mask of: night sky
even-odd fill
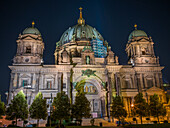
[[[0,26],[0,53],[1,57],[0,64],[0,93],[2,96],[4,102],[5,100],[5,92],[8,91],[10,80],[10,70],[7,66],[12,65],[12,60],[16,53],[16,41],[20,33],[27,27],[31,27],[31,22],[35,20],[35,27],[38,28],[42,35],[45,44],[44,59],[44,64],[54,64],[54,57],[55,45],[65,30],[74,25],[77,24],[77,20],[79,17],[79,7],[83,7],[83,17],[89,25],[96,28],[100,32],[104,39],[108,41],[111,46],[113,51],[119,58],[120,64],[127,64],[127,56],[125,50],[126,45],[129,33],[134,30],[134,24],[138,24],[138,29],[144,30],[149,36],[151,36],[154,42],[154,47],[156,56],[159,56],[161,66],[165,66],[165,69],[163,69],[163,82],[170,82],[170,24],[170,5],[167,0],[158,0],[160,1],[152,0],[66,0],[46,0],[33,0],[35,1],[27,0],[0,0]]]

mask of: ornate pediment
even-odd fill
[[[139,39],[136,41],[147,42],[150,40],[147,38],[143,38],[145,37]]]
[[[163,90],[159,88],[154,86],[155,87],[152,87],[146,90],[146,92],[154,92],[152,93],[157,92],[163,92]]]
[[[45,78],[48,79],[54,79],[54,75],[45,75]]]
[[[22,77],[20,78],[30,78],[31,76],[26,74],[24,74],[20,76]]]
[[[30,35],[25,35],[27,36],[22,36],[21,39],[24,40],[33,40],[31,39],[36,40],[41,40],[40,37],[36,36],[36,38],[34,35],[34,37]]]

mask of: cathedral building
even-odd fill
[[[131,111],[131,105],[133,104],[135,95],[142,92],[147,101],[154,93],[158,94],[162,102],[165,103],[166,99],[165,94],[162,88],[163,85],[162,80],[162,69],[165,68],[159,65],[159,57],[155,56],[154,49],[154,43],[151,37],[147,35],[144,31],[137,29],[137,25],[135,25],[135,29],[131,32],[127,41],[126,48],[125,50],[129,59],[128,60],[127,65],[120,65],[117,57],[109,45],[109,44],[96,29],[86,24],[82,16],[82,8],[80,8],[80,16],[76,25],[67,29],[56,44],[56,49],[54,52],[55,60],[55,64],[51,65],[47,65],[43,64],[43,52],[45,47],[42,36],[39,30],[34,27],[34,21],[31,27],[26,28],[19,36],[17,41],[17,49],[16,54],[13,59],[13,64],[9,67],[11,71],[11,75],[10,86],[8,96],[8,105],[15,95],[21,90],[25,93],[28,105],[30,105],[33,101],[37,93],[40,92],[50,105],[51,99],[55,97],[57,93],[63,91],[68,95],[72,103],[74,103],[75,97],[78,90],[83,90],[91,104],[91,112],[94,117],[101,117],[109,115],[112,98],[113,96],[118,95],[122,96],[128,114],[130,115]]]

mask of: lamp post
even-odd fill
[[[134,112],[134,104],[132,102],[131,107],[132,107],[131,111],[132,109],[131,114],[133,117],[133,121],[136,121],[136,125],[137,123],[137,119],[133,116],[135,115]]]
[[[131,114],[133,117],[134,112],[133,114],[134,107],[134,104],[132,102],[131,107]]]

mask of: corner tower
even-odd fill
[[[155,56],[153,45],[155,43],[153,42],[151,37],[148,37],[148,36],[144,31],[140,30],[137,29],[137,25],[135,23],[134,28],[135,26],[135,30],[131,32],[130,36],[129,34],[128,44],[126,46],[126,51],[128,55],[129,61],[128,59],[128,64],[132,64],[134,66],[154,66],[159,65],[159,58]]]
[[[43,55],[44,45],[43,40],[41,36],[41,34],[38,29],[34,27],[35,23],[33,21],[32,23],[32,27],[26,28],[21,35],[20,33],[17,42],[16,40],[17,44],[17,51],[16,55],[13,59],[13,65],[41,65],[42,62],[43,64]]]

